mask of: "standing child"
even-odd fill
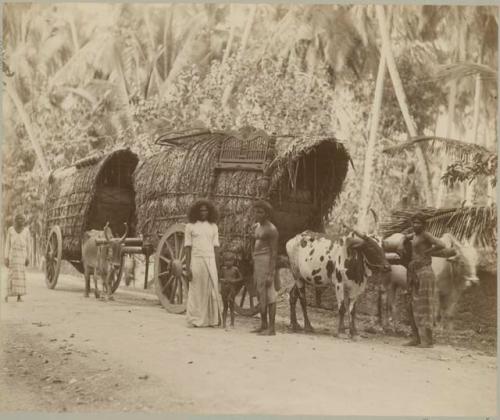
[[[229,306],[231,321],[231,327],[234,327],[234,304],[235,298],[242,281],[242,277],[238,268],[234,265],[236,258],[235,254],[231,252],[224,253],[224,264],[222,268],[222,275],[220,280],[221,286],[221,293],[223,304],[223,312],[222,316],[223,322],[223,328],[226,328],[227,311]]]
[[[9,296],[17,297],[17,302],[21,301],[21,296],[26,295],[26,289],[25,268],[28,264],[28,230],[25,226],[25,219],[23,215],[17,214],[15,218],[14,226],[12,226],[8,229],[5,246],[5,266],[9,269],[7,285],[7,293],[5,297],[5,302],[7,302]]]

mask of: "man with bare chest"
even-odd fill
[[[257,329],[253,331],[263,335],[275,335],[275,326],[276,304],[277,292],[275,287],[276,277],[276,267],[277,259],[279,234],[275,226],[271,223],[270,218],[272,212],[272,208],[270,204],[264,201],[259,201],[254,205],[255,217],[257,222],[254,234],[255,243],[253,252],[254,278],[259,298],[261,314],[261,326]]]
[[[433,343],[432,330],[434,322],[434,313],[436,280],[432,267],[432,254],[445,248],[445,244],[426,231],[426,224],[425,217],[421,214],[417,214],[412,217],[412,225],[414,233],[406,237],[411,241],[411,247],[412,253],[407,272],[408,280],[408,286],[410,294],[410,314],[413,333],[413,339],[405,345],[424,347],[422,348],[432,347]]]

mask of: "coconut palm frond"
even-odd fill
[[[446,233],[450,233],[456,237],[459,241],[469,240],[476,234],[476,245],[487,247],[496,247],[496,239],[497,211],[496,206],[475,206],[471,207],[448,208],[440,209],[430,208],[397,210],[392,213],[388,220],[381,224],[381,232],[384,237],[403,231],[411,227],[411,218],[414,214],[419,213],[423,214],[426,218],[428,229],[433,235],[439,237]]]
[[[432,136],[422,136],[420,137],[413,138],[401,144],[383,149],[383,152],[389,155],[395,155],[416,147],[417,145],[421,147],[423,151],[433,153],[443,151],[455,159],[468,161],[472,155],[478,154],[488,156],[494,154],[494,152],[482,146],[476,144],[464,142],[459,140],[448,138]]]
[[[496,70],[486,65],[467,62],[463,62],[459,63],[456,63],[439,66],[434,77],[438,80],[445,80],[445,81],[461,79],[479,74],[481,79],[485,81],[491,81],[496,83],[497,79],[497,74]]]

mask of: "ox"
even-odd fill
[[[305,290],[305,284],[321,286],[322,285],[333,284],[339,311],[338,334],[344,334],[344,316],[347,312],[350,334],[354,339],[357,335],[355,317],[356,301],[366,288],[367,280],[373,275],[373,270],[388,274],[390,267],[382,249],[373,239],[353,231],[359,238],[353,235],[333,240],[325,235],[309,231],[306,231],[289,240],[286,245],[291,270],[295,283],[290,292],[290,318],[292,330],[297,330],[301,328],[297,321],[295,308],[297,300],[300,300],[304,319],[304,330],[313,331],[307,313]]]
[[[452,318],[455,313],[457,303],[463,291],[472,285],[478,284],[479,280],[477,276],[478,253],[473,244],[475,237],[463,244],[450,234],[446,233],[440,238],[447,248],[441,253],[442,257],[432,257],[432,268],[436,277],[437,302],[436,318],[442,321],[444,327],[452,328]],[[411,245],[409,249],[404,234],[395,234],[385,240],[383,244],[392,243],[398,243],[396,251],[401,257],[400,262],[395,261],[385,286],[387,290],[387,304],[382,307],[382,310],[391,321],[393,316],[396,292],[398,288],[406,289],[407,281],[406,266],[411,257]]]
[[[90,287],[90,275],[92,274],[94,278],[95,294],[96,299],[100,297],[96,276],[100,276],[103,283],[103,290],[108,301],[112,299],[111,292],[112,294],[110,281],[115,275],[121,264],[122,254],[122,249],[128,230],[125,222],[125,234],[120,238],[114,238],[107,222],[103,231],[91,230],[84,233],[82,244],[82,261],[84,270],[85,282],[85,297],[89,297]]]

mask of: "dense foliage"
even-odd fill
[[[4,80],[16,93],[29,120],[32,137],[10,95],[4,93],[3,200],[4,222],[10,225],[14,211],[21,210],[29,216],[33,229],[38,229],[45,195],[45,179],[32,146],[38,141],[51,170],[98,151],[108,150],[119,145],[129,145],[143,157],[158,149],[153,143],[155,131],[201,124],[211,128],[229,128],[250,124],[278,134],[301,133],[333,134],[347,145],[353,159],[354,169],[350,171],[339,203],[332,213],[332,221],[339,219],[354,225],[357,217],[364,159],[380,47],[378,29],[372,6],[304,6],[200,4],[152,5],[116,4],[91,5],[8,4],[3,6]],[[495,67],[497,40],[488,33],[498,28],[489,7],[392,7],[391,33],[394,43],[394,53],[414,121],[420,133],[433,132],[439,116],[446,113],[448,86],[434,77],[434,67],[455,61],[456,52],[449,37],[449,26],[467,26],[470,60],[477,60],[473,48],[482,42],[482,62]],[[382,149],[405,139],[407,134],[391,81],[386,77],[379,138],[376,148],[372,206],[380,218],[410,197],[413,202],[421,200],[419,176],[406,168],[416,159],[413,153],[390,157],[382,155]],[[472,117],[474,83],[464,79],[460,84],[456,110],[459,134]],[[482,137],[495,139],[494,102],[484,102],[485,116],[481,123]],[[457,162],[445,180],[461,181],[480,175],[492,175],[480,170],[480,161],[475,166],[461,170]],[[437,187],[440,177],[440,156],[428,156],[428,163]],[[496,95],[496,86],[485,86],[487,95]],[[450,195],[448,205],[454,205],[461,197]]]

